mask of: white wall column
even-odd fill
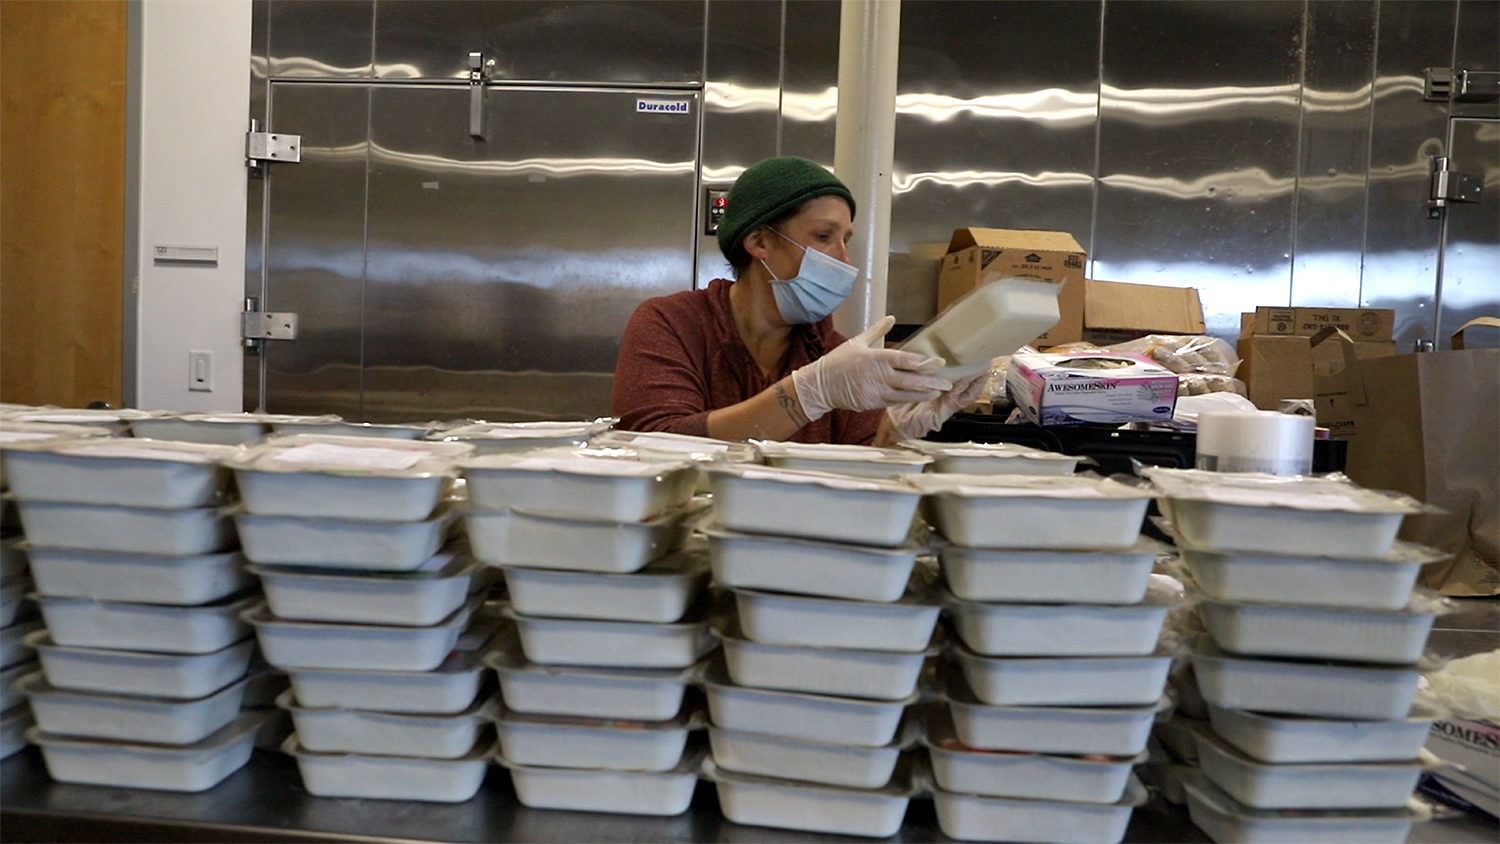
[[[131,5],[130,14],[139,16],[139,25],[132,24],[133,93],[139,109],[128,178],[134,182],[126,230],[135,232],[134,243],[127,245],[127,297],[134,292],[134,333],[135,389],[126,402],[142,408],[209,411],[240,411],[243,393],[239,315],[244,297],[247,177],[244,161],[244,136],[248,125],[252,0],[142,0]],[[217,262],[160,261],[154,255],[157,245],[218,247]],[[212,392],[189,391],[189,355],[196,350],[212,353]]]
[[[849,337],[886,315],[887,286],[896,91],[901,0],[842,0],[839,53],[838,94],[835,146],[835,173],[848,185],[858,207],[849,257],[862,274],[851,296],[835,313],[835,327]]]

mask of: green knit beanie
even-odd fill
[[[819,164],[803,158],[787,156],[766,159],[744,170],[728,193],[725,213],[716,232],[721,251],[733,266],[742,264],[745,255],[741,241],[758,227],[766,224],[795,209],[808,200],[827,195],[839,196],[849,204],[852,219],[856,204],[848,188],[834,175]]]

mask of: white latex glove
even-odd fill
[[[893,406],[886,410],[893,427],[902,439],[918,439],[939,428],[958,411],[975,403],[981,396],[989,375],[988,369],[957,381],[950,390],[931,400]]]
[[[916,353],[880,347],[879,342],[895,323],[894,316],[887,317],[815,361],[794,371],[791,377],[804,413],[811,422],[836,409],[861,411],[883,408],[905,402],[918,402],[934,399],[952,386],[948,379],[926,373],[942,365],[941,359]]]

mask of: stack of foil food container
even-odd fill
[[[229,459],[243,500],[234,515],[251,571],[261,578],[266,601],[243,610],[243,620],[254,626],[265,660],[288,675],[291,687],[276,700],[296,726],[281,748],[296,758],[305,788],[313,795],[455,802],[470,799],[484,780],[492,747],[478,654],[460,647],[462,637],[481,608],[488,583],[457,532],[456,512],[450,498],[457,473],[453,462],[471,451],[467,444],[410,441],[403,438],[294,434],[266,439]]]
[[[4,471],[4,461],[0,459],[0,530],[0,759],[6,758],[26,747],[25,732],[35,723],[24,695],[12,689],[12,682],[37,670],[35,650],[25,645],[23,639],[39,627],[35,604],[26,597],[32,587],[18,511]],[[12,443],[108,436],[112,433],[109,429],[58,423],[5,421],[0,417],[0,454]],[[36,410],[28,407],[12,406],[5,408],[6,415]]]
[[[233,451],[231,447],[125,438],[12,442],[5,452],[6,479],[18,504],[27,539],[25,547],[45,628],[28,633],[22,644],[38,653],[42,670],[14,680],[9,689],[28,696],[36,722],[26,739],[40,746],[49,772],[58,781],[200,792],[215,785],[247,762],[263,719],[240,712],[249,682],[246,672],[254,645],[238,613],[254,601],[253,580],[236,552],[234,527],[221,508],[229,499],[229,475],[219,462]]]
[[[761,444],[772,466],[715,466],[709,470],[714,500],[713,524],[706,528],[715,583],[733,593],[735,612],[716,622],[724,659],[709,664],[700,676],[710,705],[712,758],[704,774],[715,782],[723,814],[734,823],[873,837],[895,834],[920,783],[913,765],[916,727],[910,711],[926,661],[936,652],[935,629],[941,611],[931,587],[934,578],[914,575],[926,546],[913,533],[921,493],[908,483],[883,476],[920,469],[929,459],[913,453]]]
[[[1341,479],[1151,469],[1146,473],[1163,494],[1163,509],[1177,538],[1184,570],[1198,591],[1198,614],[1207,634],[1195,641],[1191,655],[1196,682],[1207,709],[1207,722],[1173,722],[1180,735],[1169,736],[1178,753],[1194,756],[1200,769],[1181,772],[1192,821],[1217,841],[1265,840],[1399,842],[1406,839],[1413,817],[1406,806],[1423,769],[1418,757],[1431,724],[1443,713],[1415,699],[1420,677],[1417,664],[1443,600],[1412,590],[1420,565],[1443,558],[1436,551],[1394,541],[1403,518],[1422,509],[1410,498],[1363,489]]]
[[[504,572],[518,643],[493,650],[486,659],[498,673],[505,711],[494,716],[499,738],[497,762],[508,769],[519,801],[530,807],[669,816],[688,810],[702,754],[688,739],[701,725],[701,706],[686,694],[692,666],[713,646],[708,630],[707,567],[702,550],[687,541],[704,504],[691,498],[700,473],[693,459],[652,460],[624,449],[558,449],[481,455],[460,462],[470,497],[465,519],[476,557]]]
[[[1134,777],[1157,713],[1167,705],[1164,689],[1171,656],[1159,650],[1159,637],[1172,599],[1147,588],[1160,546],[1139,534],[1153,492],[1111,480],[1089,476],[1030,476],[1010,471],[1003,474],[929,474],[909,479],[929,496],[930,516],[946,543],[938,546],[949,591],[944,599],[958,635],[940,679],[948,706],[930,718],[924,738],[930,759],[937,821],[945,834],[961,840],[1118,843],[1146,793]]]

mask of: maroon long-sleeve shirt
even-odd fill
[[[847,339],[832,328],[832,318],[793,328],[787,353],[769,376],[762,371],[742,339],[733,318],[729,292],[733,282],[716,278],[705,288],[646,300],[636,309],[625,330],[615,374],[612,404],[622,430],[661,431],[708,437],[707,418],[710,411],[749,400],[795,370],[815,360]],[[797,431],[790,439],[799,442],[867,444],[874,440],[883,412],[835,410]]]

